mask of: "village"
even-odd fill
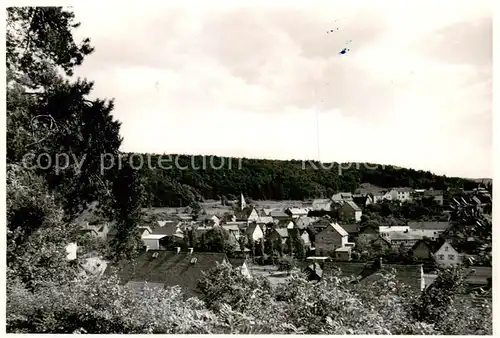
[[[317,199],[309,201],[249,201],[243,194],[234,202],[216,201],[203,201],[200,211],[189,208],[161,208],[149,213],[149,221],[137,227],[145,250],[131,265],[129,261],[113,267],[100,257],[88,257],[85,264],[86,270],[94,275],[116,271],[125,284],[140,289],[147,285],[155,287],[180,286],[187,294],[197,295],[197,282],[206,271],[226,261],[247,276],[265,276],[273,283],[285,282],[293,271],[305,273],[309,281],[318,281],[339,271],[342,275],[360,281],[376,279],[382,271],[394,273],[396,277],[417,292],[425,289],[435,280],[439,269],[465,265],[467,269],[467,282],[471,289],[487,296],[491,294],[492,265],[480,263],[479,255],[454,248],[451,239],[461,230],[448,219],[454,204],[472,206],[472,213],[491,219],[491,195],[484,187],[452,194],[441,191],[398,187],[384,190],[363,183],[355,193],[339,192],[327,199]],[[402,205],[416,203],[425,199],[444,211],[440,221],[410,221],[399,225],[369,222],[365,214],[376,205]],[[95,238],[110,239],[114,234],[109,224],[86,224],[81,230]],[[72,243],[68,248],[68,259],[76,259],[77,243]]]

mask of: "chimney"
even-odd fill
[[[181,249],[180,247],[176,247],[176,251],[178,255],[179,254]]]
[[[193,248],[188,248],[189,254],[192,254],[193,252]]]

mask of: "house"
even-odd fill
[[[260,225],[256,223],[251,223],[246,230],[246,235],[250,238],[255,242],[259,241],[260,240],[264,237],[264,233]]]
[[[413,232],[422,234],[422,236],[428,237],[432,239],[436,239],[443,233],[451,227],[451,222],[408,222],[409,229]]]
[[[260,216],[270,216],[270,215],[273,210],[274,209],[267,208],[263,208],[261,211]]]
[[[220,223],[220,219],[215,215],[203,215],[198,218],[198,222],[206,226],[218,226]]]
[[[304,269],[304,273],[305,273],[309,281],[320,281],[323,275],[323,271],[321,267],[318,262],[313,262],[313,263],[309,265]]]
[[[82,270],[81,271],[81,276],[94,277],[98,277],[102,276],[107,268],[108,264],[108,262],[99,257],[89,257],[85,259],[84,259],[81,265]]]
[[[356,222],[360,222],[361,220],[362,212],[358,205],[357,205],[352,201],[348,200],[347,199],[339,209],[338,211],[339,215],[340,218],[348,220],[353,220]]]
[[[390,242],[392,247],[393,246],[398,247],[402,245],[410,248],[414,245],[415,245],[417,241],[422,239],[423,237],[422,235],[417,233],[411,232],[399,232],[393,231],[395,232],[389,232],[387,237],[383,237],[386,239]]]
[[[331,209],[332,200],[328,199],[314,199],[312,203],[312,209],[315,210],[319,211],[322,210],[326,211],[330,211]]]
[[[382,190],[378,190],[380,191],[375,191],[373,192],[369,195],[373,201],[374,205],[375,204],[383,200],[386,195],[386,192]],[[389,194],[388,196],[390,196]],[[391,196],[390,198],[392,198]]]
[[[174,222],[165,222],[159,221],[157,227],[153,228],[150,233],[148,229],[144,229],[141,238],[143,242],[144,246],[152,250],[163,250],[170,245],[182,243],[184,236],[183,232],[180,228],[180,223]]]
[[[299,217],[296,221],[296,227],[299,229],[304,229],[308,228],[308,226],[312,224],[313,220],[311,217],[303,216],[301,217]]]
[[[354,239],[358,236],[360,229],[360,225],[355,223],[351,223],[347,224],[341,224],[342,228],[348,233],[349,237],[349,241],[354,242]]]
[[[296,219],[302,216],[307,216],[309,211],[303,208],[287,208],[285,211],[286,214],[295,219]]]
[[[253,222],[258,220],[259,219],[259,215],[256,209],[252,206],[248,206],[243,209],[235,212],[236,220],[237,221],[242,221]]]
[[[407,187],[397,187],[399,188],[395,188],[391,189],[390,193],[393,197],[392,200],[397,200],[403,202],[412,200],[413,191],[415,191],[411,188]]]
[[[348,242],[348,234],[339,224],[335,223],[330,223],[327,227],[315,236],[315,247],[317,255],[327,255],[331,253],[334,253],[337,248],[345,247]]]
[[[333,195],[332,194],[331,200],[335,203],[341,204],[344,202],[349,201],[353,201],[353,197],[352,193],[348,192],[340,192]]]
[[[300,234],[300,238],[301,238],[306,248],[310,248],[311,247],[311,243],[310,236],[308,232],[309,231],[303,230],[299,230]]]
[[[272,212],[271,210],[270,216],[274,219],[281,221],[282,220],[291,220],[291,217],[283,211],[279,210],[273,210]]]
[[[358,206],[362,206],[365,207],[374,203],[372,197],[369,195],[353,195],[353,202],[357,204]]]
[[[432,260],[434,256],[434,252],[436,251],[436,244],[437,242],[425,237],[422,239],[417,241],[410,250],[410,253],[413,258],[417,260]]]
[[[237,224],[224,224],[220,226],[232,235],[238,240],[241,234],[240,230],[240,226]]]
[[[287,240],[289,237],[289,233],[287,228],[278,228],[271,230],[271,231],[268,238],[269,241],[275,241],[280,240],[282,244],[285,244]]]
[[[252,276],[247,258],[229,258],[228,260],[231,265],[238,271],[243,275],[249,278],[252,278]]]
[[[110,227],[109,223],[97,224],[90,225],[87,221],[82,227],[80,232],[83,233],[89,234],[90,236],[95,238],[106,239],[110,231]]]
[[[382,251],[387,250],[391,248],[391,243],[386,239],[380,236],[379,235],[376,239],[372,240],[370,244],[372,248],[376,249],[374,250]]]
[[[326,277],[334,275],[339,271],[341,276],[347,277],[351,279],[351,283],[359,283],[369,285],[383,279],[383,276],[387,274],[394,274],[396,279],[409,287],[409,291],[417,295],[424,289],[424,276],[421,264],[414,265],[384,264],[381,259],[374,262],[368,263],[359,263],[335,261],[331,262],[325,262],[325,265],[323,269],[323,276]]]
[[[229,262],[225,253],[202,253],[195,252],[191,249],[187,252],[149,250],[134,260],[134,264],[125,261],[121,262],[114,266],[108,266],[106,273],[116,270],[122,282],[137,287],[141,287],[147,282],[149,286],[164,287],[179,286],[189,295],[194,296],[199,294],[197,288],[198,282],[202,277],[204,271],[207,271],[215,267],[217,263]]]
[[[444,198],[443,191],[439,190],[425,190],[422,197],[433,198],[436,203],[442,205],[444,204]]]
[[[315,222],[314,221],[311,225],[317,233],[320,232],[328,226],[330,225],[331,221],[332,220],[328,217],[323,217],[321,218]]]
[[[407,225],[405,226],[379,226],[379,233],[382,237],[386,238],[390,236],[390,233],[395,232],[408,232],[410,231],[410,227]]]
[[[379,238],[379,233],[378,228],[372,227],[374,226],[365,226],[360,228],[358,235],[358,238],[361,240],[375,240],[378,236]]]
[[[462,263],[462,255],[455,250],[449,242],[445,241],[442,245],[434,254],[434,258],[437,265],[441,267],[451,267],[456,266]]]
[[[280,220],[277,225],[278,228],[282,228],[293,229],[295,228],[295,225],[293,221],[289,220]]]
[[[269,224],[274,223],[274,219],[270,216],[260,216],[256,222],[258,224],[266,225]]]
[[[351,251],[352,251],[351,247],[342,247],[335,250],[335,256],[336,260],[343,261],[350,261],[351,259]]]

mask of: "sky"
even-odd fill
[[[78,40],[88,36],[96,50],[75,73],[95,82],[95,97],[115,99],[114,116],[122,122],[123,151],[173,154],[177,153],[277,159],[297,159],[345,162],[350,161],[387,164],[426,170],[440,174],[475,178],[492,177],[492,9],[484,2],[468,2],[468,6],[404,6],[340,7],[333,5],[290,7],[277,6],[245,7],[105,7],[75,6],[73,10],[81,24],[74,34]],[[338,53],[345,48],[350,49],[344,54]]]

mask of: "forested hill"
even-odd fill
[[[355,191],[361,183],[370,183],[383,188],[402,187],[445,189],[449,187],[463,188],[467,190],[477,187],[477,183],[466,179],[434,175],[430,172],[396,167],[361,163],[341,164],[335,163],[333,165],[295,160],[288,161],[206,156],[135,154],[132,161],[139,166],[142,158],[143,163],[141,171],[148,197],[147,205],[156,207],[165,206],[186,206],[194,200],[227,198],[232,199],[242,193],[247,197],[256,200],[300,200],[330,196],[337,191]],[[133,154],[122,154],[129,157]]]

